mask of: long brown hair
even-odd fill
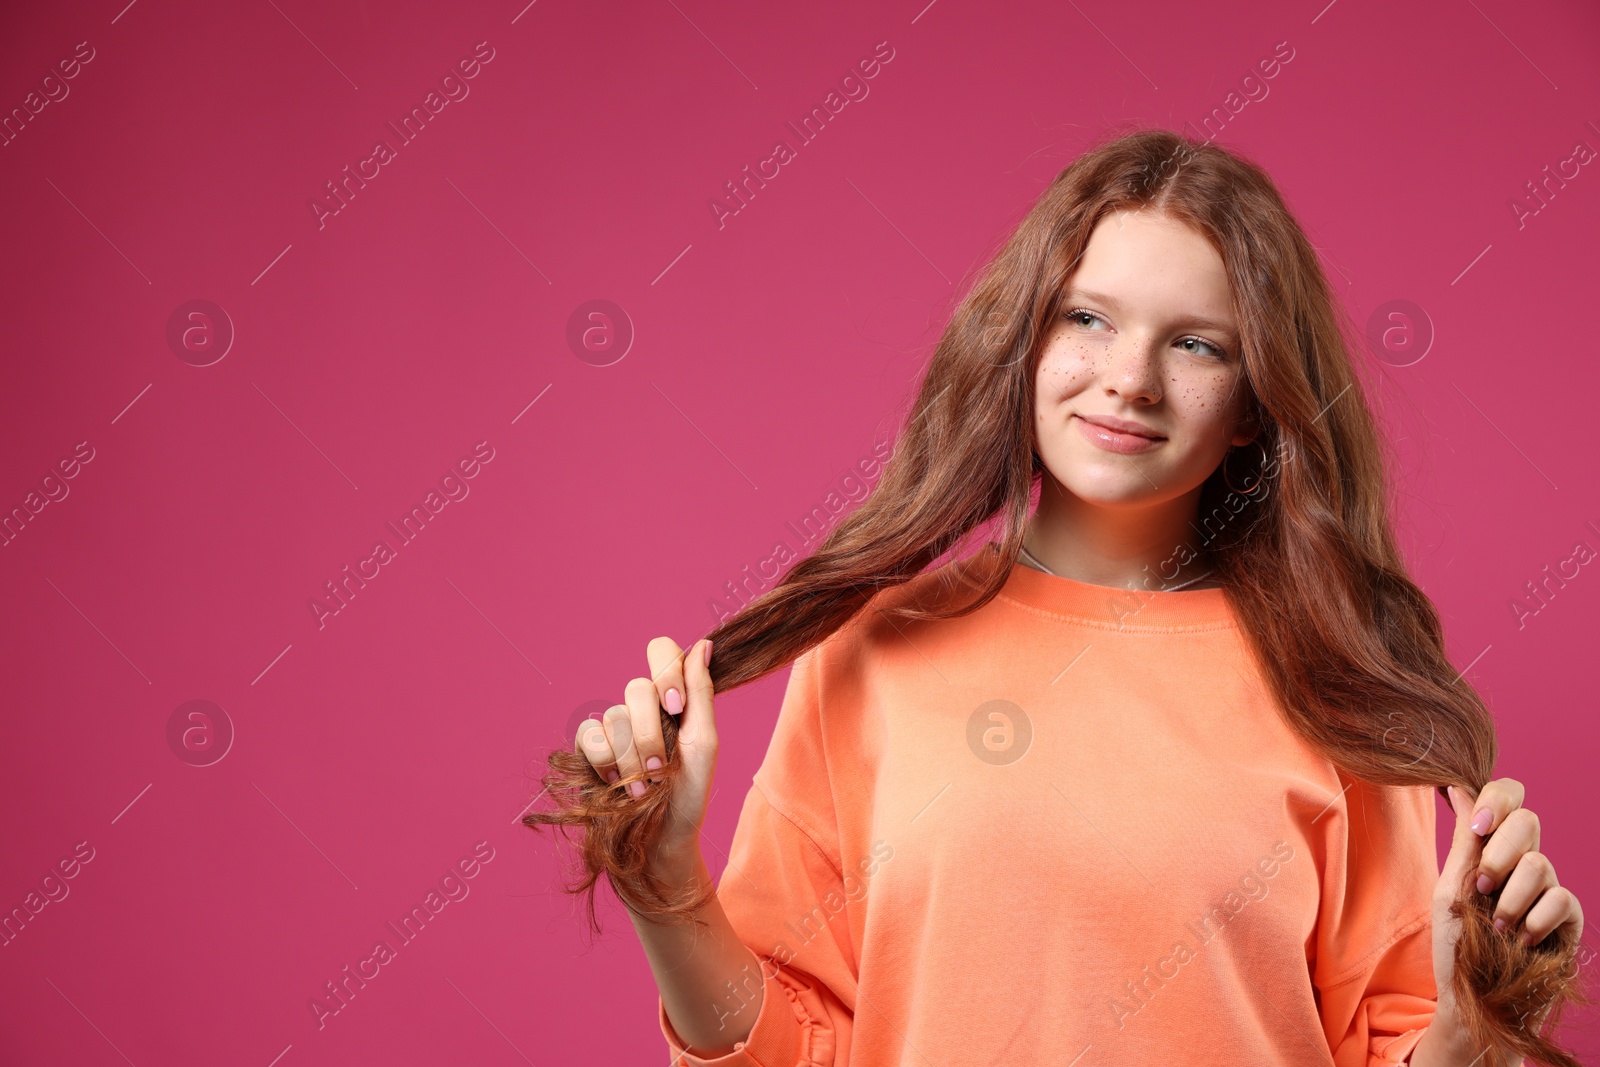
[[[995,529],[1001,566],[981,571],[970,602],[932,607],[906,602],[879,609],[901,620],[953,618],[980,608],[999,591],[1016,559],[1042,465],[1033,444],[1034,374],[1067,281],[1100,218],[1120,209],[1147,209],[1184,221],[1214,243],[1228,272],[1240,326],[1247,417],[1259,433],[1260,458],[1254,471],[1233,464],[1257,451],[1253,444],[1221,466],[1203,486],[1197,527],[1222,518],[1207,554],[1288,723],[1309,746],[1355,777],[1382,785],[1457,785],[1475,796],[1493,776],[1497,745],[1494,723],[1482,700],[1447,658],[1438,613],[1409,575],[1391,532],[1386,471],[1393,464],[1370,411],[1349,338],[1359,337],[1323,274],[1314,249],[1262,168],[1224,148],[1162,129],[1107,136],[1056,176],[960,301],[942,334],[879,484],[808,556],[796,562],[775,586],[714,628],[713,687],[721,693],[784,667],[846,624],[881,591],[907,583],[985,529]],[[1578,1062],[1548,1039],[1567,1004],[1589,1002],[1577,985],[1577,938],[1570,923],[1532,947],[1491,926],[1498,895],[1477,893],[1470,871],[1451,911],[1463,921],[1454,970],[1454,995],[1476,1048],[1493,1044],[1540,1063],[1576,1067]],[[567,891],[586,894],[594,926],[593,891],[602,871],[630,910],[656,921],[689,921],[713,890],[668,892],[646,873],[646,847],[669,814],[678,720],[662,712],[667,765],[652,773],[662,781],[636,800],[626,788],[644,772],[608,784],[571,748],[551,752],[543,784],[557,806],[525,815],[526,826],[581,827],[584,876]],[[1237,495],[1224,483],[1271,477],[1272,491]]]

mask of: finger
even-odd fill
[[[680,722],[679,744],[691,746],[715,745],[716,739],[713,705],[714,691],[709,664],[712,653],[712,641],[703,639],[693,645],[684,660],[685,682],[687,690],[687,706]]]
[[[628,704],[617,704],[608,709],[603,720],[615,767],[621,778],[636,774],[641,766],[633,739],[632,714]],[[633,782],[628,785],[632,795],[637,796],[643,792],[642,783]]]
[[[649,642],[647,650],[650,672],[658,692],[661,706],[674,716],[680,716],[684,708],[684,679],[682,666],[683,650],[669,637],[658,637]]]
[[[615,765],[615,761],[602,720],[590,718],[579,723],[575,745],[577,751],[585,756],[603,780],[609,782],[615,782],[620,776]]]
[[[641,767],[647,772],[658,770],[665,762],[665,748],[661,725],[659,697],[654,683],[648,678],[641,677],[631,680],[625,690],[625,698],[631,719],[635,771]],[[647,786],[643,780],[629,786],[635,796],[642,796]]]
[[[1492,892],[1496,886],[1504,885],[1507,877],[1524,855],[1538,849],[1540,837],[1539,818],[1531,809],[1518,808],[1509,814],[1501,825],[1485,842],[1478,864],[1479,874],[1477,884],[1480,892]]]
[[[1555,887],[1546,891],[1528,913],[1521,936],[1525,944],[1538,944],[1564,923],[1573,921],[1580,936],[1582,928],[1582,912],[1577,898],[1566,887]]]
[[[1477,796],[1471,824],[1475,832],[1486,837],[1495,831],[1512,812],[1521,806],[1525,797],[1525,789],[1520,781],[1510,778],[1495,779],[1484,786]],[[1487,812],[1488,822],[1484,821]]]
[[[1477,867],[1484,840],[1472,830],[1471,821],[1475,806],[1472,798],[1460,786],[1450,785],[1446,791],[1456,816],[1455,827],[1450,848],[1441,870],[1440,884],[1448,888],[1452,896],[1458,892],[1469,872]]]
[[[1545,891],[1559,885],[1553,865],[1544,854],[1532,850],[1522,856],[1508,878],[1494,911],[1494,926],[1502,931],[1516,926],[1530,910]]]

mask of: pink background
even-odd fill
[[[515,823],[550,746],[569,743],[580,710],[616,702],[658,633],[688,645],[714,623],[713,600],[782,542],[806,548],[791,527],[892,433],[952,303],[1041,188],[1107,123],[1196,124],[1285,40],[1294,57],[1214,135],[1265,164],[1302,220],[1359,323],[1390,300],[1410,301],[1432,325],[1428,352],[1382,350],[1380,402],[1403,462],[1396,478],[1403,545],[1446,622],[1451,654],[1495,709],[1503,732],[1499,773],[1523,780],[1563,882],[1600,910],[1592,837],[1600,567],[1586,565],[1520,627],[1512,600],[1600,534],[1591,411],[1600,375],[1592,318],[1600,176],[1591,162],[1520,223],[1511,203],[1582,142],[1600,148],[1600,11],[1579,0],[1194,4],[824,4],[787,9],[690,0],[622,5],[199,3],[109,0],[67,11],[14,5],[0,39],[0,108],[9,114],[84,40],[94,55],[0,150],[6,355],[0,401],[0,510],[63,488],[0,551],[6,657],[0,909],[17,908],[82,841],[94,856],[0,953],[0,1061],[19,1064],[663,1063],[652,979],[627,917],[603,894],[607,937],[591,943],[560,884],[566,851]],[[724,848],[776,715],[787,671],[719,699],[724,751],[706,835]],[[493,855],[428,927],[320,1029],[308,1003],[479,844]],[[453,101],[320,228],[309,204],[482,41],[494,54]],[[493,459],[321,627],[308,605],[483,440]],[[812,144],[788,130],[883,40],[894,56]],[[797,156],[720,228],[707,202],[782,137]],[[169,319],[191,299],[220,306],[236,334],[224,357],[205,366],[204,322],[187,348],[168,344]],[[627,350],[569,346],[569,323],[589,300],[612,301],[635,336]],[[174,713],[195,699],[221,708],[186,741],[168,741]],[[69,480],[41,481],[83,441],[93,457]]]

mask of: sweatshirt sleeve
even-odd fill
[[[658,994],[658,1020],[676,1067],[845,1067],[853,1016],[857,971],[847,909],[864,891],[856,880],[842,877],[831,780],[821,733],[817,648],[796,659],[769,749],[745,798],[716,894],[740,939],[759,959],[762,970],[740,989],[729,989],[721,1003],[731,1014],[759,988],[762,1001],[749,1037],[727,1054],[707,1059],[693,1054],[674,1030]]]
[[[1323,1026],[1336,1067],[1386,1067],[1405,1063],[1431,1022],[1438,1003],[1433,969],[1431,895],[1438,878],[1434,791],[1431,786],[1382,786],[1355,780],[1345,794],[1343,828],[1330,824],[1322,910],[1319,916],[1313,977]]]

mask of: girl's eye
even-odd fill
[[[1226,352],[1218,346],[1194,335],[1180,339],[1179,344],[1183,345],[1196,344],[1204,346],[1211,350],[1214,358],[1226,359]],[[1194,352],[1195,348],[1189,348],[1185,351]]]
[[[1191,335],[1180,339],[1177,344],[1184,345],[1187,352],[1197,354],[1202,350],[1191,346],[1198,345],[1209,351],[1213,359],[1224,360],[1228,357],[1224,348],[1197,336]],[[1077,325],[1087,327],[1086,319],[1101,323],[1105,322],[1101,317],[1084,309],[1073,309],[1065,314],[1065,318],[1072,321]]]

